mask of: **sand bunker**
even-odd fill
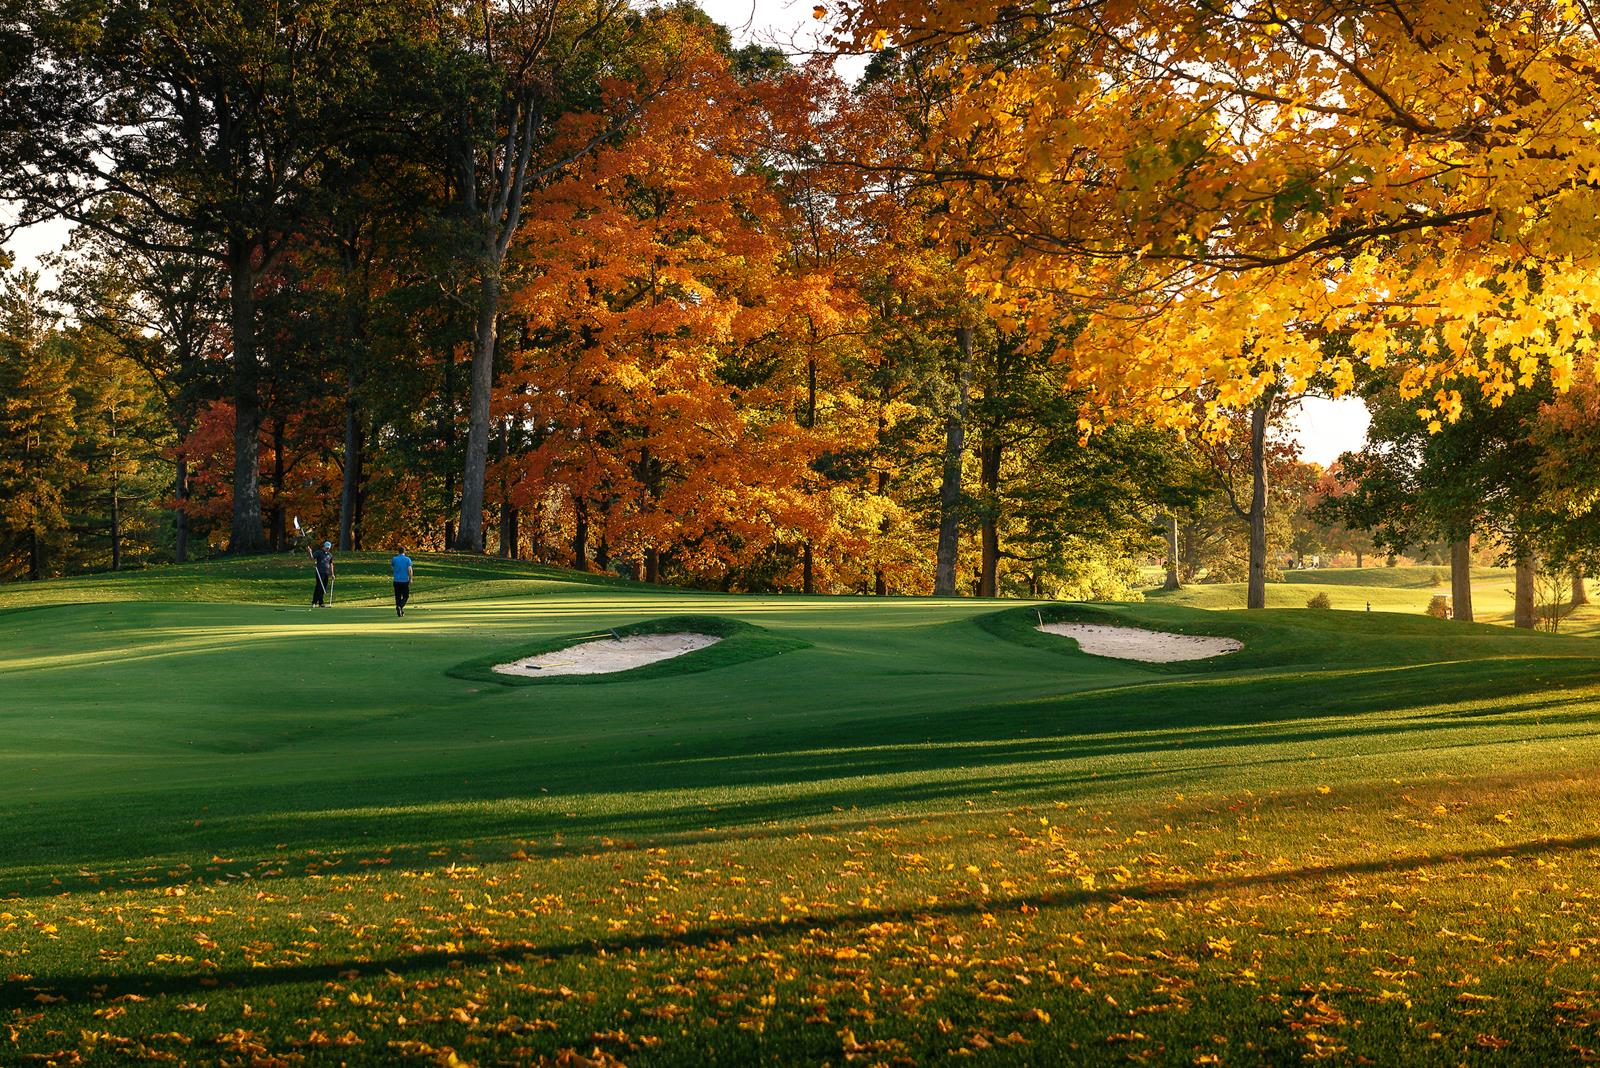
[[[1153,663],[1164,663],[1202,659],[1237,651],[1243,648],[1242,642],[1229,638],[1185,635],[1119,626],[1070,623],[1045,623],[1036,628],[1044,632],[1074,639],[1084,653],[1111,658],[1136,660]]]
[[[587,642],[506,664],[496,665],[493,669],[497,673],[535,677],[601,674],[619,672],[669,659],[713,645],[723,639],[716,636],[692,633],[668,633],[664,634],[644,634]]]

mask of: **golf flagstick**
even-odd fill
[[[318,587],[326,599],[327,604],[332,605],[331,586],[331,575],[329,583],[325,584],[316,565],[315,555],[308,543],[306,546],[309,557],[313,564],[314,575]],[[303,538],[307,532],[302,527],[297,515],[293,519],[293,525],[297,535]]]

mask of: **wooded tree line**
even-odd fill
[[[6,87],[7,191],[28,219],[64,216],[77,224],[50,295],[21,273],[9,279],[6,363],[29,410],[18,410],[5,532],[8,573],[33,575],[219,550],[284,549],[296,515],[348,548],[394,545],[501,553],[724,588],[877,591],[962,591],[1109,592],[1128,584],[1127,548],[1146,544],[1170,441],[1144,430],[1079,443],[1078,410],[1047,353],[1024,347],[987,317],[953,265],[958,251],[927,225],[930,189],[847,165],[868,137],[916,144],[917,101],[888,65],[852,91],[821,62],[797,67],[772,50],[739,47],[695,9],[549,1],[443,9],[420,4],[48,5],[7,28],[8,50],[25,58]],[[118,382],[118,397],[50,391],[87,379]]]
[[[859,85],[762,47],[740,47],[691,5],[641,9],[619,0],[521,0],[459,5],[303,0],[282,4],[13,0],[0,4],[0,191],[27,222],[60,216],[77,224],[51,294],[21,272],[8,276],[0,355],[9,405],[0,414],[0,552],[12,576],[285,547],[296,514],[347,547],[480,550],[725,589],[1109,596],[1130,587],[1135,560],[1167,556],[1171,578],[1244,576],[1258,604],[1273,561],[1310,527],[1284,520],[1316,480],[1270,432],[1285,406],[1308,391],[1389,390],[1431,442],[1479,396],[1491,411],[1541,377],[1559,394],[1591,353],[1590,147],[1592,25],[1559,5],[1501,4],[1474,16],[1448,5],[1293,5],[1067,4],[1013,8],[900,0],[820,8],[844,46],[875,52]],[[1401,534],[1349,511],[1348,529],[1378,528],[1384,546],[1437,533],[1418,524]]]

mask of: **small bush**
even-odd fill
[[[1435,595],[1431,599],[1426,611],[1427,616],[1440,619],[1450,619],[1452,614],[1450,600],[1447,596]]]
[[[1308,599],[1306,603],[1308,608],[1315,609],[1331,609],[1331,600],[1327,592],[1319,592]]]
[[[1437,588],[1443,584],[1443,579],[1440,571],[1436,570],[1432,570],[1430,578],[1430,585]]]

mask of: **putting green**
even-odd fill
[[[1594,642],[1382,612],[1209,612],[1174,604],[1013,607],[969,600],[749,597],[664,590],[497,561],[422,557],[407,618],[395,620],[378,556],[343,558],[335,610],[312,613],[298,560],[256,560],[0,589],[0,1025],[0,1057],[118,1064],[142,1056],[245,1063],[524,1063],[575,1056],[640,1064],[867,1063],[977,1055],[998,1062],[1278,1063],[1303,1057],[1454,1062],[1489,1053],[1533,1064],[1575,1058],[1600,1007],[1595,756],[1600,674]],[[684,618],[725,621],[763,654],[582,685],[500,685],[469,670],[575,636]],[[1046,616],[1236,637],[1245,649],[1212,662],[1152,665],[1089,657],[1032,628]]]

